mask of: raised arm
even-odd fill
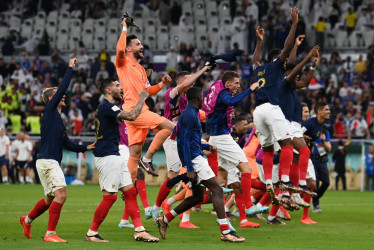
[[[172,79],[171,78],[169,75],[164,75],[160,83],[156,85],[146,88],[147,93],[148,91],[149,96],[152,96],[159,92],[163,87],[168,85],[170,84]]]
[[[291,51],[293,47],[293,44],[295,37],[296,30],[298,22],[298,15],[299,11],[298,8],[294,7],[295,8],[291,8],[290,13],[290,17],[292,21],[292,25],[288,35],[285,41],[283,50],[279,56],[280,60],[284,62],[290,54]]]
[[[138,102],[133,109],[129,112],[128,112],[124,110],[120,112],[117,116],[117,118],[121,120],[125,120],[134,121],[140,114],[144,105],[144,103],[148,96],[149,96],[147,92],[145,91],[141,91],[139,95],[140,97]]]
[[[256,82],[252,84],[250,88],[247,89],[240,93],[233,96],[227,91],[222,91],[219,96],[224,104],[231,106],[235,105],[241,101],[248,95],[253,91],[259,87],[259,83],[257,82]]]
[[[319,46],[317,45],[313,47],[305,58],[297,65],[287,77],[287,82],[293,82],[295,79],[297,75],[298,75],[305,65],[309,60],[312,56],[316,56],[318,54]],[[309,85],[309,82],[308,83]]]
[[[305,35],[300,35],[296,38],[294,46],[289,57],[288,63],[296,63],[298,59],[297,56],[297,52],[298,48],[302,42],[305,38]]]
[[[75,67],[77,63],[77,59],[75,58],[69,60],[69,67],[66,72],[63,79],[56,92],[52,98],[47,104],[45,108],[45,110],[51,110],[56,109],[59,103],[65,94],[69,86],[71,79],[72,75],[72,71],[74,67]]]
[[[252,58],[253,63],[255,66],[259,66],[260,65],[261,53],[261,48],[263,40],[264,30],[264,29],[259,26],[258,26],[256,30],[257,41],[255,50],[253,54],[253,60]]]
[[[126,44],[127,29],[126,18],[124,18],[121,24],[123,27],[120,37],[118,41],[116,49],[116,53],[115,66],[117,67],[121,67],[125,64],[126,58],[125,52]]]
[[[210,70],[211,66],[204,66],[201,70],[192,75],[184,80],[181,84],[177,86],[178,93],[182,93],[189,89],[195,83],[198,78],[206,72]]]
[[[296,87],[297,89],[307,87],[309,84],[314,74],[315,70],[318,65],[319,59],[319,55],[313,58],[313,62],[305,79],[301,81],[297,81],[296,83]]]

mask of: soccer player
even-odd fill
[[[10,141],[8,136],[6,134],[5,136],[5,131],[2,127],[0,130],[0,167],[1,171],[2,181],[3,184],[7,184],[9,183],[8,178],[8,174],[9,156],[9,151]]]
[[[103,199],[95,211],[92,223],[85,237],[85,241],[104,242],[109,242],[98,235],[98,231],[99,227],[106,217],[110,209],[116,200],[119,189],[124,195],[126,211],[132,219],[135,229],[134,239],[147,242],[158,242],[159,239],[149,234],[142,225],[139,209],[137,202],[137,193],[132,181],[130,173],[126,165],[119,152],[120,130],[120,125],[119,120],[129,120],[134,121],[139,115],[143,108],[145,100],[148,96],[147,91],[141,91],[139,94],[138,102],[130,112],[122,111],[114,104],[122,99],[122,92],[120,83],[114,78],[108,78],[101,82],[100,90],[104,95],[104,99],[98,106],[95,118],[97,143],[93,153],[95,157],[95,165],[98,170],[100,187],[103,195]]]
[[[292,144],[295,150],[299,153],[295,154],[298,159],[298,166],[292,165],[292,171],[300,171],[299,179],[294,181],[304,193],[313,196],[317,195],[309,190],[306,184],[306,178],[308,165],[308,161],[310,156],[310,151],[304,140],[303,133],[301,128],[302,114],[302,105],[296,89],[307,87],[312,78],[318,62],[319,55],[318,51],[320,47],[318,45],[313,47],[305,58],[298,64],[288,63],[286,64],[285,75],[282,81],[280,90],[279,105],[289,125],[289,129],[292,136]],[[313,56],[313,65],[311,66],[307,76],[304,80],[298,81],[298,76],[305,65]],[[290,62],[293,56],[296,60],[296,52],[297,48],[301,43],[305,36],[299,36],[296,40],[296,42],[290,57]],[[290,199],[289,193],[284,193],[281,195],[287,199]]]
[[[326,163],[327,162],[323,160],[318,151],[324,149],[331,150],[331,145],[329,141],[329,138],[324,131],[325,123],[330,117],[330,109],[328,105],[324,102],[320,102],[315,104],[314,110],[316,114],[316,117],[311,118],[304,122],[302,128],[310,146],[315,153],[312,158],[316,174],[317,193],[317,197],[313,198],[313,209],[319,209],[319,200],[322,196],[328,187],[329,183],[329,175]],[[320,187],[318,181],[321,180],[322,184]],[[316,143],[317,143],[318,147],[323,147],[317,150]],[[325,158],[327,160],[327,154]],[[320,140],[320,142],[316,141]]]
[[[259,62],[260,57],[262,40],[258,37],[255,51],[253,57],[254,64],[258,66],[255,69],[255,80],[261,83],[256,93],[255,98],[256,99],[255,110],[253,114],[254,122],[257,130],[257,134],[264,152],[263,165],[266,181],[266,189],[269,194],[269,198],[273,203],[277,203],[275,194],[272,183],[272,174],[274,151],[273,143],[276,141],[280,144],[282,152],[279,161],[279,168],[281,179],[280,190],[299,191],[301,190],[293,186],[289,179],[289,174],[293,156],[293,148],[288,123],[279,106],[279,95],[281,84],[281,80],[283,76],[283,66],[293,47],[298,19],[298,9],[293,7],[290,11],[290,17],[292,24],[290,31],[285,41],[283,50],[275,49],[269,52],[268,57],[268,62],[261,66]],[[264,32],[259,26],[257,30]]]
[[[222,77],[222,81],[215,82],[210,88],[204,99],[203,111],[206,111],[207,117],[206,127],[209,137],[209,143],[217,148],[219,167],[228,172],[228,179],[227,183],[228,187],[233,189],[233,191],[236,196],[236,204],[240,214],[240,227],[259,227],[259,223],[254,223],[247,220],[247,214],[254,214],[263,212],[267,208],[259,208],[253,205],[251,198],[251,170],[246,157],[243,151],[230,134],[233,106],[240,102],[260,85],[257,83],[252,84],[251,87],[239,94],[236,94],[240,86],[239,81],[239,75],[233,71],[226,71]],[[241,181],[238,179],[241,172]]]
[[[178,153],[182,163],[187,169],[187,175],[193,185],[191,187],[193,195],[185,199],[175,208],[161,217],[156,218],[161,237],[166,240],[166,230],[169,222],[173,220],[178,215],[198,204],[204,200],[205,187],[211,191],[213,205],[218,217],[218,221],[221,231],[221,241],[242,242],[246,240],[236,235],[230,229],[225,216],[224,204],[222,199],[223,193],[222,189],[218,183],[213,172],[209,166],[207,160],[203,157],[203,149],[211,151],[214,147],[207,144],[201,144],[202,129],[200,121],[198,117],[198,112],[201,107],[203,98],[201,89],[195,88],[191,88],[187,93],[188,104],[186,109],[182,113],[178,121],[177,128],[177,139]],[[200,185],[201,182],[204,186]]]
[[[133,182],[134,182],[137,174],[137,169],[138,163],[142,167],[149,173],[153,175],[159,175],[153,170],[152,159],[155,152],[161,147],[164,142],[170,135],[174,127],[172,122],[163,117],[148,110],[147,105],[143,105],[141,113],[135,121],[125,121],[128,130],[130,155],[128,163],[128,167],[130,171]],[[139,99],[139,93],[143,90],[147,91],[150,96],[154,95],[171,82],[171,77],[166,74],[158,85],[150,86],[145,70],[137,61],[144,57],[143,51],[143,46],[137,37],[133,34],[126,38],[127,30],[126,17],[122,22],[123,30],[117,44],[117,48],[115,64],[118,76],[122,85],[125,102],[123,106],[124,110],[129,112],[135,105]],[[156,135],[151,144],[147,152],[140,161],[142,148],[145,141],[149,128],[161,130]]]
[[[76,152],[83,152],[95,149],[95,143],[85,146],[72,143],[67,134],[61,116],[62,109],[66,106],[65,101],[65,95],[70,83],[73,69],[77,63],[77,59],[74,58],[69,61],[69,67],[59,87],[47,88],[43,91],[42,96],[43,101],[46,105],[43,111],[43,115],[41,119],[41,148],[37,157],[36,166],[42,185],[44,189],[45,197],[37,202],[35,206],[27,216],[20,216],[19,221],[23,228],[23,233],[26,238],[31,238],[31,225],[32,221],[49,209],[49,215],[47,231],[44,237],[44,241],[49,242],[68,242],[56,235],[56,228],[59,220],[62,207],[67,197],[66,184],[64,176],[60,164],[62,157],[62,146],[69,150]]]
[[[19,133],[19,135],[20,139],[16,141],[13,146],[14,146],[15,153],[14,157],[15,165],[19,173],[19,180],[20,184],[29,183],[29,177],[28,179],[29,173],[28,164],[31,160],[32,145],[31,145],[30,141],[26,140],[26,135],[23,133]]]
[[[177,124],[180,114],[186,107],[187,103],[187,99],[184,93],[190,88],[191,88],[197,79],[206,72],[210,70],[212,66],[208,63],[202,69],[193,75],[189,72],[185,71],[179,72],[176,77],[176,81],[177,85],[175,88],[169,88],[165,95],[165,101],[164,116],[169,120],[175,125]],[[167,187],[166,185],[168,181],[178,175],[181,167],[182,166],[178,155],[177,146],[177,142],[175,139],[167,138],[163,145],[166,157],[168,174],[167,178],[161,186],[154,206],[151,209],[151,214],[155,220],[160,214],[160,208],[163,202],[169,194],[172,188]]]

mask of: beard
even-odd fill
[[[134,53],[134,57],[138,60],[145,58],[144,57],[144,51],[145,50],[141,49],[135,52]]]

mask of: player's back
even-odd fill
[[[258,81],[260,86],[255,93],[256,93],[255,97],[256,101],[256,106],[261,104],[265,102],[268,102],[274,105],[279,105],[279,94],[281,82],[283,75],[283,63],[279,57],[269,63],[266,63],[263,65],[256,67],[254,71],[255,77],[255,81]]]
[[[104,99],[97,108],[96,113],[95,119],[96,129],[96,136],[97,142],[93,153],[95,157],[104,157],[110,155],[119,155],[119,149],[120,133],[119,129],[120,123],[117,117],[120,111],[118,107]]]

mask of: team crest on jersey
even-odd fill
[[[266,70],[258,72],[257,76],[258,75],[259,76],[263,76],[264,75]]]
[[[151,86],[148,80],[145,85],[145,88],[147,88]]]
[[[111,109],[115,112],[119,110],[120,110],[117,106],[113,106]]]

